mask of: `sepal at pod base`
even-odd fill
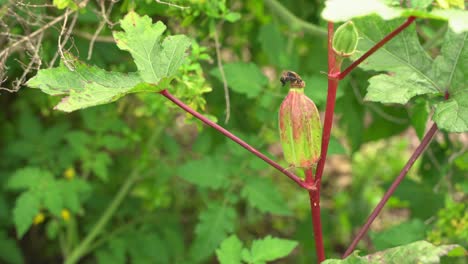
[[[357,49],[358,42],[359,36],[357,29],[352,21],[348,21],[337,28],[337,29],[333,37],[332,44],[333,51],[339,56],[344,57],[348,57],[354,54]]]
[[[304,90],[305,84],[302,80],[299,75],[291,71],[285,71],[280,80],[284,86],[288,81],[290,84],[290,89],[286,97],[281,104],[279,111],[279,120],[280,140],[282,145],[284,157],[291,167],[296,167],[309,168],[314,166],[318,161],[320,157],[321,145],[321,137],[322,131],[319,113],[313,101],[304,94]]]

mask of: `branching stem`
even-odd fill
[[[273,167],[278,170],[298,184],[301,187],[308,190],[312,190],[316,188],[315,187],[304,182],[300,178],[269,158],[253,147],[230,132],[219,125],[213,122],[188,106],[184,103],[175,97],[167,90],[159,91],[159,93],[171,101],[179,107],[188,113],[189,113],[207,125],[215,129],[244,148],[255,155],[263,160]]]
[[[334,75],[329,75],[330,78],[335,79],[341,80],[347,76],[350,72],[366,59],[389,41],[410,25],[415,21],[416,17],[412,16],[410,16],[407,20],[406,22],[405,22],[393,31],[386,36],[380,41],[365,53],[358,59],[348,66],[344,71],[340,73],[339,71],[333,74]]]

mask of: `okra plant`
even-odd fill
[[[71,114],[60,116],[66,124],[46,131],[35,116],[25,110],[18,125],[23,132],[18,144],[6,144],[6,154],[21,158],[0,165],[0,172],[8,176],[0,186],[15,196],[11,217],[17,239],[33,237],[44,231],[49,241],[59,241],[51,258],[45,256],[43,261],[62,261],[67,264],[86,263],[265,263],[272,261],[295,263],[436,263],[447,257],[456,262],[468,255],[465,249],[468,227],[466,208],[447,200],[453,220],[441,208],[438,223],[451,222],[455,229],[455,243],[442,243],[443,225],[424,237],[402,238],[408,225],[380,237],[369,230],[388,202],[396,208],[411,207],[398,191],[413,166],[418,160],[436,136],[446,139],[468,132],[468,47],[468,14],[463,1],[432,1],[328,0],[321,4],[303,4],[318,8],[321,18],[320,26],[306,22],[276,0],[240,1],[237,12],[229,10],[225,1],[95,1],[69,1],[23,5],[22,12],[32,9],[47,13],[49,8],[65,13],[19,41],[42,37],[48,28],[61,21],[56,57],[61,61],[39,69],[25,84],[53,97],[47,99],[56,103],[53,110],[42,107],[43,116],[53,116],[62,111]],[[372,203],[375,207],[364,222],[361,201],[351,199],[349,192],[326,189],[333,180],[325,168],[337,147],[354,155],[364,142],[389,137],[380,135],[379,127],[392,125],[403,128],[390,135],[400,133],[411,124],[420,140],[397,175],[387,175],[386,190]],[[247,23],[242,27],[245,11],[263,23],[257,39],[267,52],[251,55],[244,34],[251,29]],[[261,221],[286,230],[296,217],[288,206],[303,208],[306,202],[310,218],[304,217],[294,236],[292,231],[266,233],[254,228]],[[9,263],[23,263],[33,261],[22,254],[11,238],[2,230],[0,244],[13,249],[0,258]],[[79,42],[76,50],[65,45],[70,35],[91,39],[87,57],[102,56],[96,65],[85,63]],[[466,203],[466,146],[452,158],[465,178],[455,188]],[[352,200],[335,221],[329,205],[320,204],[329,193],[344,200]],[[349,245],[333,249],[329,232],[345,229],[353,239]],[[137,133],[114,115],[122,114],[128,120],[149,119],[143,133]],[[344,212],[354,212],[363,223],[354,235]],[[319,49],[313,62],[300,62],[301,51]],[[283,198],[275,183],[281,181],[279,174],[297,183],[282,186],[288,198]],[[281,20],[289,40],[269,21],[269,13]],[[237,42],[244,53],[237,63],[228,44]],[[355,248],[365,238],[375,244],[362,254]],[[439,195],[421,197],[425,206],[440,204]],[[127,64],[112,63],[104,69],[102,63],[118,55],[125,59]],[[241,129],[250,122],[260,130],[247,137]],[[89,34],[88,22],[103,17],[95,34]],[[306,34],[323,42],[300,42],[296,50],[291,47]],[[349,181],[371,181],[372,171],[363,170],[360,177]],[[259,68],[251,59],[268,60],[274,67]],[[222,38],[222,27],[227,27],[240,38]],[[262,138],[282,149],[275,154],[261,142]],[[222,98],[227,108],[212,107],[212,98]],[[419,195],[422,185],[414,184],[405,193]],[[12,43],[0,55],[5,57],[21,45]],[[56,151],[42,160],[32,144],[46,153]],[[81,119],[86,129],[78,130],[71,120]],[[370,104],[375,111],[365,117],[364,104]],[[224,126],[213,115],[225,111]],[[114,114],[100,115],[96,109],[112,109]],[[378,242],[385,235],[396,237],[395,241]],[[318,43],[326,44],[327,55],[321,53]],[[258,217],[258,213],[275,215],[269,220]],[[426,225],[420,220],[411,224],[422,229]],[[422,175],[413,182],[425,182],[429,176]],[[257,103],[261,105],[261,111],[249,112]],[[209,95],[216,81],[223,84]],[[349,191],[367,195],[360,187]],[[106,48],[94,41],[102,41],[113,48]],[[84,25],[74,31],[75,21]],[[375,156],[387,157],[384,149]],[[339,209],[340,199],[336,197],[334,206]],[[22,148],[32,153],[18,155]],[[32,134],[42,135],[34,143]],[[251,115],[262,121],[247,120]],[[118,18],[118,25],[108,20]],[[353,122],[360,125],[352,131]],[[35,58],[42,56],[39,48]],[[335,107],[340,114],[336,120]],[[186,229],[193,222],[193,230]],[[336,254],[341,249],[341,260]],[[209,75],[203,73],[211,67]]]

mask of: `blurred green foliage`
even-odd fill
[[[16,94],[0,90],[0,156],[0,260],[6,263],[59,263],[73,255],[108,212],[113,212],[82,253],[81,263],[212,263],[224,259],[242,259],[249,264],[281,258],[282,263],[310,263],[315,261],[308,195],[281,174],[234,143],[182,112],[156,93],[142,93],[128,96],[116,102],[67,114],[52,110],[60,99],[23,87]],[[178,70],[169,86],[171,92],[188,105],[215,120],[224,120],[227,114],[222,73],[216,60],[221,59],[230,94],[230,120],[225,127],[269,156],[283,164],[277,129],[277,109],[287,91],[280,87],[279,76],[283,69],[299,72],[307,84],[306,94],[315,101],[320,111],[324,111],[326,100],[327,43],[323,33],[310,34],[295,21],[289,21],[266,1],[173,1],[177,6],[146,0],[126,0],[117,2],[106,18],[116,23],[130,11],[149,16],[153,22],[162,21],[168,26],[168,34],[185,34],[192,40],[186,63]],[[429,114],[427,101],[414,100],[405,106],[387,105],[364,101],[370,73],[357,69],[339,86],[336,114],[322,194],[324,237],[327,256],[338,259],[412,152],[427,125]],[[360,245],[361,251],[370,252],[426,239],[436,244],[458,243],[466,247],[468,224],[466,203],[468,198],[466,135],[440,132],[392,198],[367,238]],[[94,46],[91,59],[87,61],[90,38],[103,19],[98,1],[91,1],[78,12],[70,51],[83,61],[107,70],[132,73],[136,68],[131,56],[106,39],[121,28],[104,26]],[[320,18],[323,1],[278,1],[297,18],[324,27],[325,21]],[[53,1],[54,7],[15,7],[18,14],[33,12],[42,16],[60,17],[66,7],[76,9],[74,1]],[[41,58],[49,63],[57,52],[60,27],[48,29],[42,39]],[[20,62],[27,63],[28,57],[18,51],[8,58],[8,80],[2,86],[13,87],[13,81],[24,73]],[[435,34],[420,34],[419,40],[433,57],[440,52],[442,36]],[[442,22],[419,22],[416,27],[422,32],[436,32],[445,26]],[[28,34],[15,17],[1,16],[15,34]],[[277,254],[263,255],[266,249],[277,248]],[[36,31],[41,25],[30,25]],[[215,50],[219,41],[220,54]]]

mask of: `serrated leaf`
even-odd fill
[[[463,132],[468,131],[468,82],[466,76],[468,73],[468,48],[466,44],[468,33],[458,34],[448,31],[444,40],[440,55],[435,59],[433,67],[433,74],[440,86],[448,90],[450,94],[449,100],[436,105],[436,110],[433,117],[439,128],[452,132]]]
[[[385,20],[389,20],[401,17],[406,17],[415,16],[421,18],[440,20],[447,20],[450,28],[455,32],[460,33],[468,30],[468,14],[465,10],[449,9],[442,9],[432,8],[432,11],[424,10],[423,8],[428,6],[428,1],[411,1],[412,8],[402,8],[398,6],[390,6],[385,3],[389,1],[377,0],[355,0],[351,1],[345,0],[327,0],[321,15],[326,20],[337,22],[344,22],[355,18],[373,15],[377,15]]]
[[[48,183],[54,179],[51,173],[34,167],[27,167],[22,169],[17,170],[10,178],[6,186],[9,189],[14,190],[18,190],[34,188],[38,186],[42,182]]]
[[[48,186],[44,186],[41,196],[44,207],[48,209],[50,212],[56,216],[60,216],[62,209],[63,209],[62,192],[59,188],[59,185],[54,181],[53,181],[48,184]]]
[[[157,23],[153,24],[150,17],[146,16],[141,17],[134,12],[129,12],[121,22],[121,26],[124,32],[114,32],[114,37],[119,48],[130,52],[137,66],[139,74],[146,83],[157,84],[164,78],[170,79],[185,60],[185,53],[191,42],[186,36],[182,35],[169,36],[161,43],[161,35],[166,30],[166,26],[162,22],[158,21]],[[167,88],[161,87],[160,90]]]
[[[241,241],[240,241],[236,235],[231,235],[231,236],[223,241],[220,246],[219,249],[216,250],[216,254],[218,259],[221,264],[239,264],[241,263],[242,255],[241,256],[243,246]]]
[[[353,252],[353,254],[342,260],[340,259],[329,259],[321,263],[324,264],[373,264],[388,263],[411,264],[415,263],[422,264],[427,264],[440,263],[440,257],[446,255],[451,251],[461,246],[455,245],[449,245],[435,246],[426,241],[419,241],[410,244],[389,249],[366,256],[359,256],[357,251]]]
[[[250,205],[258,209],[262,212],[268,212],[279,215],[290,215],[290,211],[285,201],[278,191],[275,185],[270,180],[265,178],[251,177],[243,188],[241,194],[247,201]]]
[[[39,213],[40,207],[39,198],[32,192],[25,192],[20,195],[16,201],[15,206],[13,210],[13,219],[16,227],[17,233],[18,238],[21,238],[31,226],[33,222],[34,217]]]
[[[129,74],[114,72],[109,72],[94,66],[87,65],[71,55],[66,53],[65,58],[57,68],[47,69],[40,70],[35,77],[31,78],[27,83],[28,87],[41,89],[41,91],[50,95],[66,95],[55,108],[56,109],[68,112],[97,105],[109,103],[115,101],[126,94],[132,92],[142,80],[136,73],[129,73]]]
[[[181,166],[178,167],[177,172],[178,175],[188,181],[201,187],[207,187],[217,189],[223,186],[226,181],[225,180],[228,175],[228,171],[226,165],[222,161],[215,158],[209,157],[205,157],[199,160],[191,160]]]
[[[196,237],[192,244],[190,251],[190,256],[194,261],[198,262],[212,255],[221,242],[226,238],[228,233],[233,231],[235,224],[236,216],[236,212],[233,208],[226,205],[210,204],[207,209],[201,212],[199,216],[199,222],[196,227],[195,230]]]
[[[263,239],[253,241],[252,246],[248,254],[246,251],[243,255],[243,260],[252,263],[264,263],[268,261],[273,261],[285,257],[291,253],[292,251],[298,244],[296,241],[289,240],[270,237],[272,236],[268,236]]]
[[[377,75],[369,79],[369,86],[365,100],[387,103],[397,103],[404,104],[414,96],[423,94],[438,93],[443,90],[431,77],[431,70],[432,60],[420,45],[415,29],[414,25],[411,25],[358,66],[366,70],[381,71],[386,71],[389,73]],[[360,19],[356,19],[355,24],[358,29],[360,39],[358,47],[359,52],[354,55],[352,59],[356,59],[364,52],[368,50],[395,28],[399,26],[402,22],[400,19],[385,21],[375,16]]]
[[[256,64],[250,63],[236,62],[234,63],[228,63],[223,65],[228,86],[238,93],[245,94],[247,97],[252,98],[258,95],[261,91],[262,87],[268,83],[268,79],[266,77],[260,70]],[[222,82],[223,80],[219,69],[216,68],[210,72],[210,73]]]

